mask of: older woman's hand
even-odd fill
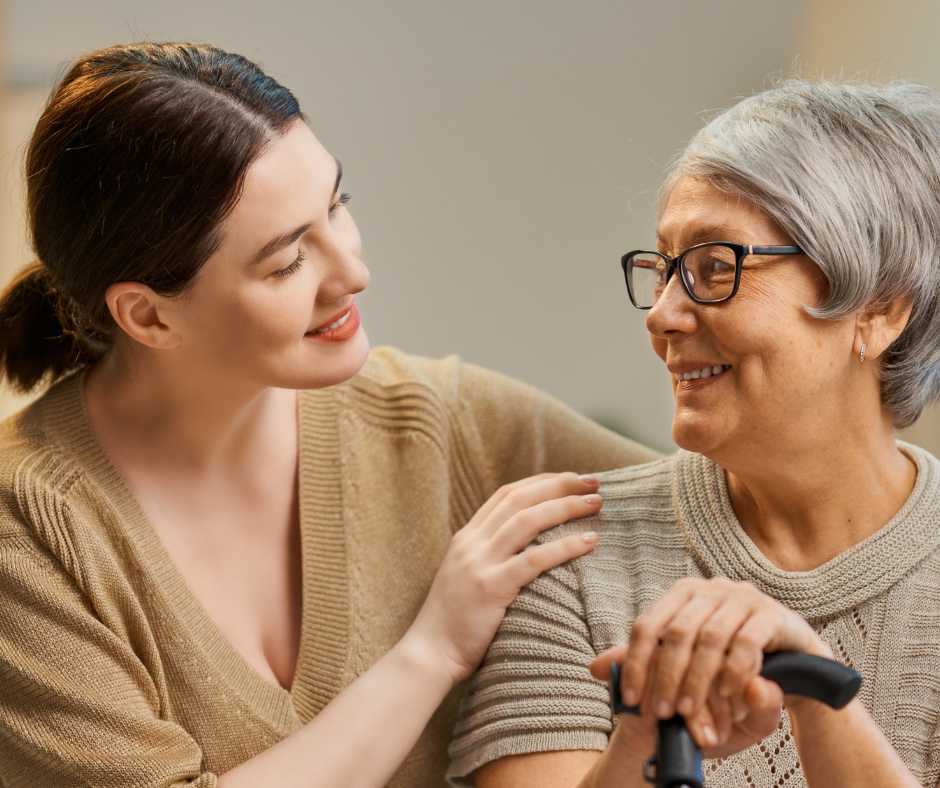
[[[648,722],[682,714],[691,733],[708,757],[718,757],[738,751],[770,734],[778,722],[783,695],[777,685],[759,677],[764,652],[794,650],[831,658],[832,654],[804,619],[750,584],[718,577],[710,579],[683,578],[633,624],[628,645],[603,653],[591,667],[598,678],[608,673],[611,661],[623,660],[621,691],[625,703],[640,706]]]

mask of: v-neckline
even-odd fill
[[[157,589],[199,649],[245,702],[285,736],[315,715],[341,690],[347,670],[348,616],[348,593],[345,537],[343,523],[338,409],[334,390],[299,391],[297,400],[298,458],[298,494],[301,564],[302,621],[296,666],[290,690],[262,675],[221,631],[191,589],[132,492],[92,432],[85,405],[83,387],[84,373],[80,371],[49,393],[50,407],[71,413],[71,421],[58,421],[60,446],[81,458],[86,473],[100,487],[117,515],[115,520],[136,548],[146,568],[155,575]]]

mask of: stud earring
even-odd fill
[[[867,346],[864,342],[861,347],[860,360],[860,362],[864,362],[865,352]]]

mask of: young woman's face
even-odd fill
[[[351,378],[364,365],[369,348],[353,299],[369,282],[369,272],[359,258],[361,242],[357,227],[344,204],[347,196],[339,194],[340,166],[300,120],[282,137],[272,142],[249,168],[240,200],[222,225],[223,241],[174,310],[174,326],[182,338],[179,349],[207,373],[248,385],[300,389],[325,387]]]

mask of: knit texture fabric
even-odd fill
[[[632,622],[682,576],[722,576],[750,582],[806,618],[841,661],[864,674],[860,698],[913,773],[925,786],[936,787],[940,772],[940,461],[918,447],[898,445],[917,464],[917,480],[912,494],[892,520],[875,534],[809,573],[782,571],[765,558],[743,531],[731,507],[723,470],[702,456],[685,452],[642,466],[601,474],[604,504],[600,514],[548,531],[546,537],[592,529],[601,535],[594,551],[536,578],[511,605],[482,666],[472,680],[450,750],[453,761],[447,775],[456,785],[473,785],[472,773],[480,765],[509,755],[560,750],[605,749],[612,726],[606,686],[590,677],[588,665],[599,652],[626,641]],[[708,788],[806,788],[785,710],[776,733],[732,757],[704,762]]]
[[[601,428],[552,399],[524,385],[450,358],[434,362],[379,348],[359,375],[343,385],[301,393],[299,400],[299,485],[304,615],[298,664],[290,692],[262,678],[224,637],[195,598],[132,495],[91,432],[83,407],[81,372],[59,383],[37,402],[0,425],[0,785],[9,788],[215,787],[218,776],[296,731],[400,639],[418,612],[452,535],[500,485],[543,471],[588,471],[650,460],[655,454]],[[443,786],[447,747],[463,687],[446,698],[390,786]]]

